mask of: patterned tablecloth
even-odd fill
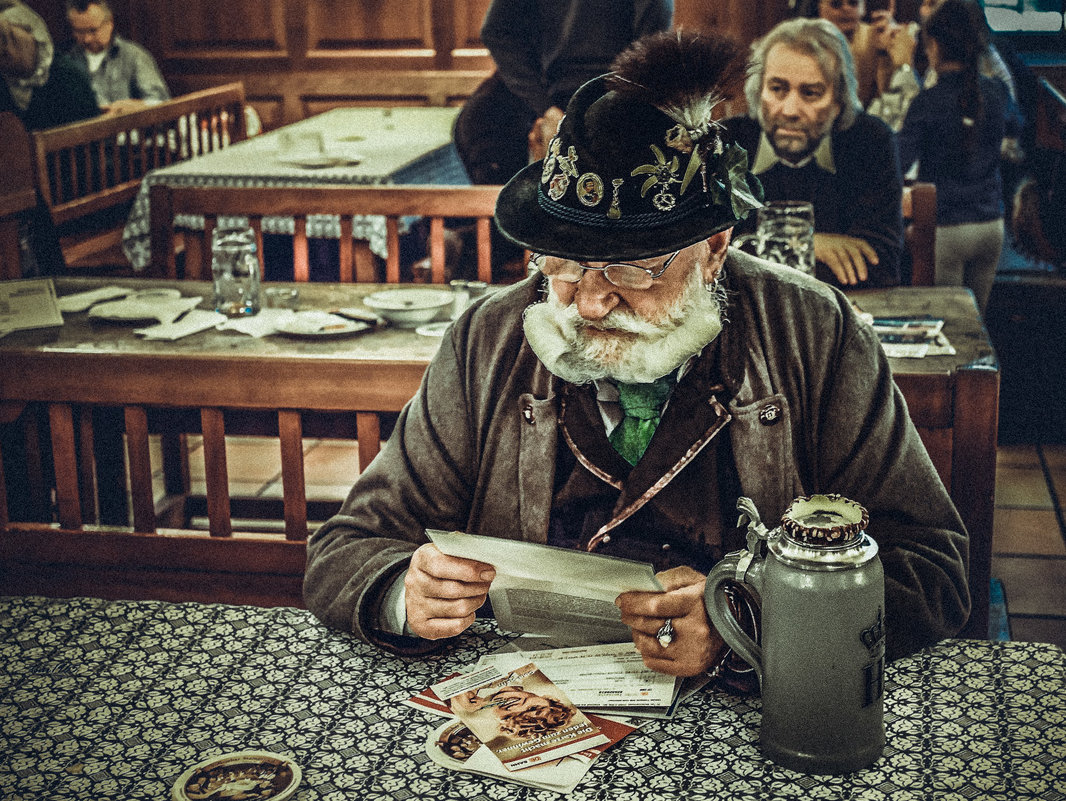
[[[503,639],[488,622],[480,622],[441,657],[415,660],[389,656],[349,637],[323,628],[309,613],[298,610],[152,602],[111,602],[94,599],[54,600],[31,597],[0,599],[0,797],[7,801],[165,800],[176,777],[197,761],[229,750],[269,750],[291,756],[303,769],[299,801],[356,799],[556,799],[558,795],[449,771],[430,762],[423,749],[426,735],[436,721],[398,701],[502,644]],[[1052,801],[1066,797],[1066,657],[1054,645],[976,641],[950,641],[888,666],[886,688],[887,747],[882,758],[869,769],[841,777],[814,777],[775,767],[757,752],[760,702],[706,690],[683,704],[673,721],[652,723],[606,753],[570,797],[574,799],[718,799],[761,801],[769,799]]]
[[[416,107],[382,108],[338,108],[204,155],[149,172],[143,180],[123,232],[123,250],[135,270],[144,270],[150,262],[150,220],[149,187],[160,182],[173,186],[256,186],[264,188],[308,184],[466,184],[470,183],[451,142],[451,129],[459,108],[428,108]],[[310,169],[291,164],[280,158],[281,137],[287,134],[298,135],[312,132],[323,134],[326,154],[360,159],[357,163]],[[354,238],[367,240],[373,252],[384,257],[386,252],[385,218],[361,215],[354,220]],[[339,238],[339,219],[334,215],[311,215],[308,219],[308,237]],[[263,229],[269,233],[293,234],[292,218],[265,217]],[[180,226],[203,229],[203,219],[180,214],[175,221]]]

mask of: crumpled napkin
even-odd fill
[[[227,320],[224,314],[209,310],[192,309],[177,321],[164,323],[146,328],[135,329],[134,333],[149,340],[174,340],[197,333],[214,327]]]
[[[124,297],[133,294],[134,290],[116,286],[109,286],[64,296],[58,299],[58,306],[61,312],[73,313],[85,311],[97,303]]]
[[[218,330],[234,330],[258,338],[276,333],[279,328],[291,320],[296,313],[290,309],[266,308],[260,310],[257,314],[249,316],[232,318],[226,318],[217,326]]]
[[[187,312],[195,308],[202,300],[200,296],[188,297],[174,297],[145,293],[141,293],[124,299],[95,304],[88,312],[89,318],[116,321],[142,321],[154,319],[164,324],[173,322]]]

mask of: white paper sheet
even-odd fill
[[[573,644],[582,644],[630,641],[630,629],[621,622],[620,612],[613,601],[625,591],[663,591],[650,564],[526,542],[427,529],[428,538],[445,554],[486,562],[496,567],[496,576],[490,588],[489,597],[497,622],[504,630],[553,636]]]
[[[54,284],[51,279],[20,279],[14,280],[0,281],[0,336],[12,331],[63,325],[63,317],[59,309]]]

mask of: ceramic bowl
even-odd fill
[[[415,327],[438,319],[438,315],[449,314],[455,297],[450,290],[423,288],[401,288],[373,293],[364,299],[364,304],[390,323],[400,327]]]

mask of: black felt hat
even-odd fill
[[[650,50],[642,39],[635,48],[651,80],[643,80],[640,70],[628,72],[641,82],[633,82],[618,70],[585,83],[572,97],[545,159],[523,169],[502,188],[496,207],[496,223],[508,239],[535,252],[589,261],[642,259],[678,250],[734,225],[762,203],[762,186],[748,170],[748,154],[739,145],[723,141],[711,113],[721,98],[705,81],[693,83],[691,49],[701,45],[701,36],[670,34],[654,36]],[[681,84],[680,94],[671,91]]]

